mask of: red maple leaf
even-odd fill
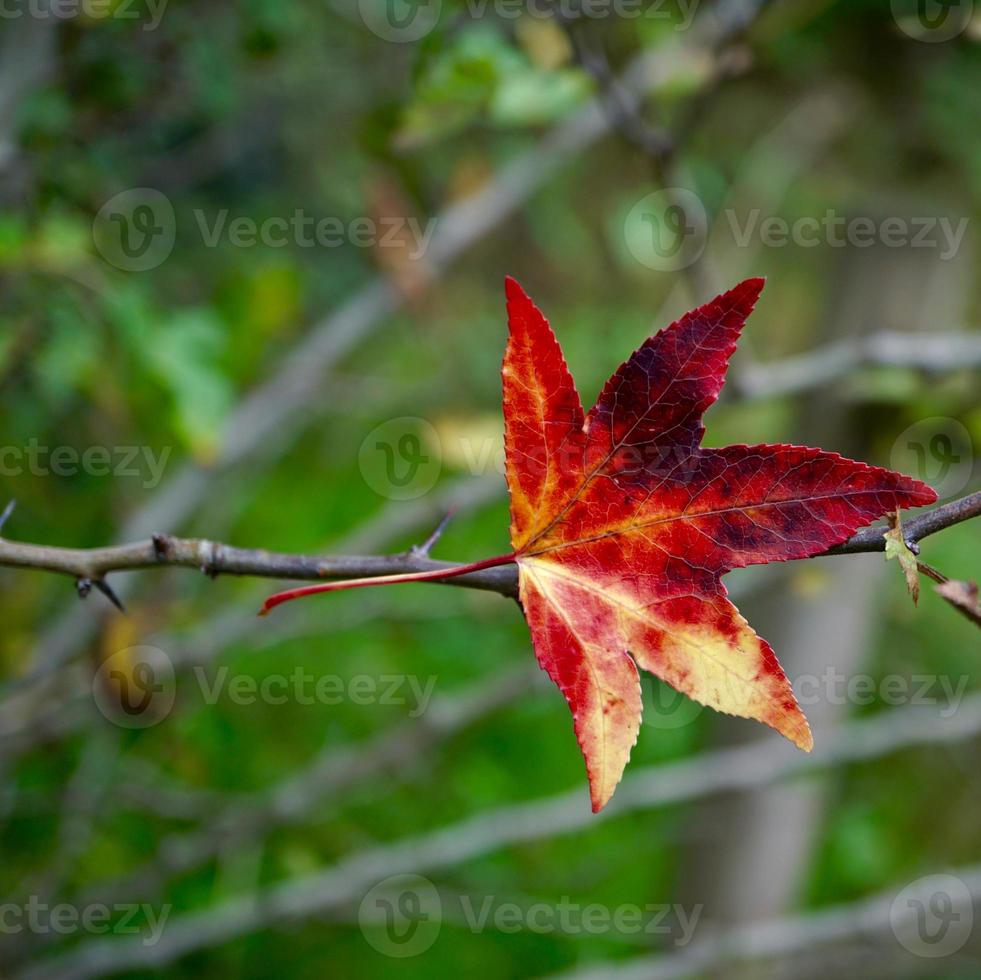
[[[454,569],[311,586],[270,597],[263,611],[296,596],[360,585],[441,578],[512,561],[518,565],[519,593],[538,661],[567,698],[587,768],[593,809],[598,812],[611,798],[638,736],[642,709],[639,666],[690,697],[717,710],[765,722],[806,751],[813,745],[810,730],[774,653],[727,599],[721,576],[735,567],[814,556],[847,539],[856,529],[891,511],[935,502],[935,491],[917,480],[817,449],[786,445],[701,447],[703,414],[719,395],[738,336],[764,285],[755,277],[691,312],[646,341],[610,378],[592,409],[586,414],[558,343],[546,319],[514,280],[506,280],[510,336],[502,370],[512,553]]]

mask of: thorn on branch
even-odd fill
[[[124,614],[126,613],[124,605],[114,591],[104,579],[95,579],[93,583],[96,587],[118,610]]]
[[[0,532],[16,507],[16,500],[11,499],[0,515]]]
[[[455,514],[455,508],[446,513],[429,536],[422,544],[413,546],[410,550],[410,553],[413,557],[424,558],[429,556],[431,550],[440,538],[445,530],[449,522]]]
[[[76,588],[79,598],[83,599],[87,598],[90,593],[92,585],[92,581],[87,578],[79,578],[76,582]]]

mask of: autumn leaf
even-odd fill
[[[702,415],[718,396],[740,332],[763,287],[762,278],[745,281],[648,339],[610,378],[592,409],[586,414],[559,345],[546,319],[513,279],[506,282],[509,336],[502,372],[507,474],[511,511],[511,553],[456,568],[304,586],[270,597],[261,612],[302,595],[393,582],[434,580],[512,562],[517,563],[520,599],[539,663],[563,693],[572,711],[575,733],[585,759],[593,809],[599,811],[614,793],[638,736],[642,707],[638,668],[644,669],[698,702],[728,713],[765,722],[804,750],[812,748],[811,732],[775,655],[728,600],[721,576],[735,567],[818,555],[885,513],[935,502],[935,491],[914,479],[817,449],[786,445],[702,447]]]
[[[508,483],[511,495],[511,538],[519,571],[520,596],[539,662],[567,698],[587,768],[594,811],[604,807],[618,783],[638,734],[642,708],[638,668],[645,669],[698,702],[731,714],[761,720],[807,751],[813,746],[810,730],[775,655],[728,600],[720,577],[734,567],[813,556],[848,538],[856,529],[892,510],[934,502],[935,491],[916,480],[816,449],[785,445],[701,448],[703,413],[719,395],[738,336],[763,287],[763,279],[747,280],[648,339],[611,377],[587,415],[549,323],[514,280],[507,280],[510,335],[503,369]]]

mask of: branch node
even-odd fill
[[[92,586],[92,581],[88,578],[79,578],[76,582],[76,590],[80,599],[85,599],[90,593]]]
[[[168,535],[158,533],[152,534],[152,541],[155,557],[160,560],[166,559],[169,555],[171,547],[171,541]]]
[[[211,541],[204,540],[200,544],[200,550],[202,554],[202,560],[200,565],[200,569],[203,574],[212,579],[217,579],[219,575],[218,560],[218,553],[220,546]]]

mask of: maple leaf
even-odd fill
[[[691,312],[646,341],[611,377],[587,415],[548,321],[513,279],[506,282],[510,333],[503,369],[507,475],[511,498],[511,538],[519,571],[519,593],[539,663],[567,698],[586,763],[594,812],[605,806],[620,779],[639,731],[642,708],[638,666],[686,695],[717,710],[763,721],[807,751],[813,746],[810,730],[774,653],[728,600],[720,576],[735,567],[813,556],[848,538],[857,528],[893,510],[935,502],[935,491],[919,481],[817,449],[785,445],[701,447],[703,413],[719,395],[738,336],[764,285],[754,277]]]
[[[642,710],[638,666],[697,701],[721,711],[765,722],[804,750],[812,748],[811,732],[775,655],[728,600],[721,576],[736,567],[819,555],[883,514],[936,501],[934,490],[917,480],[817,449],[787,445],[702,447],[702,414],[717,399],[740,332],[763,287],[763,279],[750,279],[688,314],[647,340],[610,378],[592,409],[586,414],[559,345],[547,321],[515,280],[506,280],[509,337],[502,370],[507,482],[510,493],[512,553],[455,568],[310,585],[270,596],[261,612],[300,596],[360,586],[441,579],[511,562],[517,563],[520,599],[538,660],[568,701],[586,766],[593,809],[599,811],[614,793],[638,736]]]

